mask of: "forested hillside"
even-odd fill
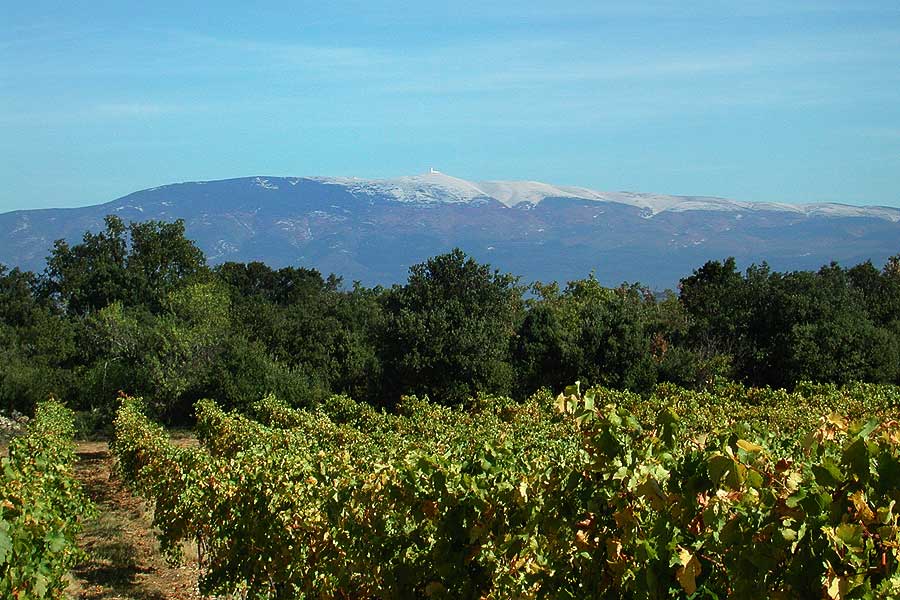
[[[184,223],[147,222],[128,224],[109,216],[104,231],[85,234],[80,244],[56,243],[43,271],[35,273],[0,267],[0,408],[31,414],[37,402],[54,395],[76,410],[82,432],[110,425],[119,393],[142,396],[151,415],[170,423],[190,423],[197,399],[215,397],[223,407],[240,409],[271,392],[293,406],[308,406],[337,392],[377,407],[392,408],[403,394],[418,394],[444,405],[459,405],[480,394],[501,394],[522,400],[544,386],[556,392],[576,380],[645,394],[664,381],[698,390],[724,378],[755,386],[794,387],[799,381],[900,383],[900,258],[893,256],[881,270],[868,263],[852,266],[826,265],[817,271],[775,272],[762,263],[740,272],[731,258],[717,257],[684,276],[677,291],[658,296],[638,283],[607,287],[587,273],[579,280],[563,283],[531,283],[479,263],[457,250],[411,267],[406,284],[372,289],[300,266],[274,269],[260,263],[225,263],[209,269],[202,252],[184,235]]]

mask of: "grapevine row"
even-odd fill
[[[581,393],[576,386],[554,400],[543,393],[520,405],[500,398],[479,398],[467,410],[445,409],[415,398],[404,398],[397,415],[382,414],[338,396],[314,411],[294,410],[270,397],[253,408],[259,421],[221,410],[211,400],[196,406],[203,449],[181,452],[165,439],[165,432],[142,415],[138,401],[127,400],[118,413],[116,450],[126,476],[159,507],[157,522],[169,544],[195,538],[204,547],[204,591],[269,597],[404,598],[527,598],[806,597],[894,597],[900,593],[900,532],[896,507],[900,498],[900,430],[896,421],[897,390],[877,387],[839,389],[809,386],[794,393],[736,388],[705,396],[667,386],[642,406],[630,395],[599,389]],[[842,407],[853,418],[867,411],[884,418],[858,422],[822,410]],[[721,428],[706,423],[724,408],[734,414]],[[803,412],[801,398],[818,410]]]
[[[62,598],[67,584],[66,575],[83,555],[76,546],[75,537],[80,529],[80,518],[93,514],[93,507],[84,495],[74,473],[75,458],[73,413],[58,402],[50,400],[37,405],[34,417],[25,434],[10,441],[8,456],[0,464],[0,587],[0,598]]]

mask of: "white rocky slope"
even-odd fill
[[[699,211],[770,211],[829,217],[868,217],[900,222],[900,209],[880,206],[857,206],[832,203],[796,204],[736,201],[716,197],[664,195],[660,194],[625,192],[603,192],[575,186],[559,186],[533,181],[498,181],[472,182],[433,171],[425,174],[388,179],[375,179],[314,177],[310,179],[324,183],[343,186],[356,195],[388,197],[401,202],[424,203],[465,203],[479,200],[494,199],[510,207],[523,203],[535,205],[547,198],[572,198],[624,204],[641,208],[648,218],[664,212]]]

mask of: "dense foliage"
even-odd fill
[[[56,242],[43,274],[0,268],[0,408],[31,414],[36,402],[52,394],[76,409],[82,431],[110,425],[119,391],[144,397],[149,413],[169,423],[191,423],[193,405],[199,398],[214,397],[225,407],[246,410],[248,401],[271,393],[300,408],[340,392],[377,407],[391,408],[402,394],[416,394],[446,405],[458,405],[477,393],[510,395],[520,401],[544,386],[557,392],[574,380],[648,395],[657,383],[668,382],[700,391],[724,378],[755,386],[793,387],[801,381],[899,383],[900,372],[900,254],[880,269],[867,262],[847,269],[833,264],[814,272],[774,272],[764,264],[739,272],[733,259],[708,262],[682,281],[678,292],[654,293],[638,284],[605,287],[592,276],[563,285],[535,283],[528,287],[511,275],[497,272],[456,250],[411,267],[408,282],[390,288],[345,286],[339,278],[301,267],[272,268],[261,263],[225,263],[210,270],[200,250],[184,236],[184,223],[125,223],[111,215],[100,232],[86,233],[81,243]]]
[[[193,539],[197,544],[207,593],[239,593],[252,598],[900,598],[900,254],[883,267],[829,265],[816,272],[774,272],[765,264],[739,271],[733,259],[710,261],[663,295],[634,284],[604,288],[595,278],[528,286],[455,250],[411,267],[407,284],[388,288],[345,287],[339,278],[305,268],[227,263],[210,270],[180,221],[125,224],[113,215],[78,244],[57,243],[40,275],[0,266],[0,409],[36,414],[28,433],[11,443],[0,492],[0,596],[59,597],[77,552],[73,544],[79,517],[90,510],[72,474],[74,412],[84,432],[111,425],[120,473],[153,504],[163,549],[176,558]],[[184,449],[173,445],[161,423],[196,423],[202,448]],[[590,384],[584,395],[576,385],[553,399],[572,380]]]
[[[254,420],[205,400],[196,405],[202,449],[175,448],[138,400],[126,399],[118,412],[114,449],[126,478],[156,504],[163,545],[176,555],[184,540],[196,540],[201,550],[204,591],[274,598],[666,598],[670,597],[893,598],[900,594],[900,530],[896,506],[900,496],[900,389],[887,386],[802,386],[793,392],[732,386],[703,394],[663,385],[640,404],[628,393],[598,387],[583,394],[574,386],[556,398],[541,393],[520,404],[503,397],[481,396],[462,408],[448,408],[406,396],[391,415],[338,395],[309,410],[296,410],[270,396],[253,407]],[[803,404],[822,412],[803,414]],[[870,414],[881,419],[855,420]]]
[[[67,584],[66,575],[81,555],[75,544],[75,536],[79,529],[79,517],[89,514],[92,510],[74,476],[73,413],[55,401],[51,400],[40,403],[26,433],[11,440],[8,457],[2,458],[0,478],[0,597],[21,599],[38,598],[62,598]]]
[[[477,391],[509,392],[514,376],[509,353],[509,340],[514,336],[522,308],[521,292],[513,276],[497,273],[465,256],[459,249],[411,267],[407,285],[395,288],[385,295],[383,303],[386,319],[381,345],[389,396],[396,397],[403,393],[427,394],[449,404],[459,404]]]

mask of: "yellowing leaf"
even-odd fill
[[[666,505],[665,499],[663,491],[656,480],[651,477],[643,482],[636,488],[636,492],[649,501],[654,510],[663,510]]]
[[[609,561],[614,561],[618,560],[622,558],[622,545],[620,541],[616,539],[607,539],[606,542],[608,558]]]
[[[614,513],[613,516],[617,526],[623,529],[633,526],[636,522],[633,511],[629,506]]]
[[[433,519],[438,513],[438,506],[437,502],[433,501],[425,501],[422,505],[422,511],[429,519]]]
[[[759,452],[763,450],[763,447],[755,443],[740,438],[737,442],[737,446],[747,452]]]
[[[865,494],[862,490],[858,490],[858,491],[850,495],[849,498],[854,505],[859,516],[865,524],[872,523],[875,519],[875,515],[866,501]]]
[[[554,402],[554,407],[557,412],[562,413],[566,413],[566,399],[563,394],[559,394]]]
[[[582,530],[576,531],[575,542],[576,547],[580,549],[586,549],[591,547],[591,543],[588,536],[586,532]]]
[[[827,422],[833,425],[839,430],[845,430],[847,427],[847,422],[845,418],[841,415],[837,413],[833,413],[828,415],[826,419]]]
[[[677,569],[676,577],[686,594],[690,595],[697,591],[696,579],[701,573],[701,566],[699,560],[687,548],[679,548],[679,559],[682,566]]]
[[[827,589],[827,593],[829,597],[836,600],[845,598],[850,588],[848,579],[845,577],[840,577],[834,576],[830,581]]]
[[[785,484],[788,490],[793,491],[797,490],[801,485],[803,481],[802,474],[796,471],[791,471],[788,475],[785,480]]]

